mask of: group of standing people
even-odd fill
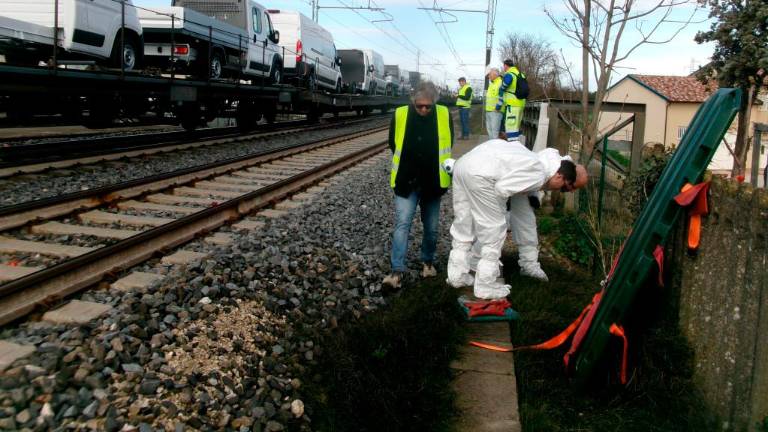
[[[519,140],[523,139],[520,129],[523,112],[528,94],[528,89],[526,77],[515,65],[513,61],[508,59],[503,62],[503,73],[496,67],[491,66],[487,70],[488,86],[485,97],[485,114],[486,128],[489,139],[499,138],[509,140]],[[473,90],[464,77],[460,77],[456,105],[458,107],[462,133],[460,139],[469,139],[470,132],[469,119]]]
[[[448,260],[447,282],[454,287],[474,286],[474,295],[485,300],[508,296],[510,287],[500,280],[499,261],[503,244],[509,228],[519,249],[521,273],[546,281],[546,277],[538,262],[538,244],[535,215],[527,196],[542,190],[572,191],[586,185],[587,173],[583,166],[574,164],[568,156],[562,157],[557,150],[549,148],[537,153],[531,151],[521,143],[520,123],[527,93],[527,82],[511,60],[506,60],[504,75],[494,68],[487,70],[490,81],[486,104],[489,140],[477,146],[457,160],[451,159],[454,140],[453,126],[448,108],[437,103],[438,93],[433,83],[423,82],[411,97],[412,104],[397,108],[390,123],[389,144],[393,154],[389,181],[394,193],[395,223],[392,239],[391,264],[392,272],[384,278],[383,285],[393,289],[399,288],[407,268],[406,261],[409,234],[415,211],[419,208],[424,232],[421,245],[422,278],[437,276],[435,264],[441,198],[452,185],[454,219],[451,227],[452,247]],[[469,114],[472,98],[472,88],[461,77],[457,101],[462,128],[460,139],[469,139]]]

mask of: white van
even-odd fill
[[[373,68],[371,80],[371,94],[386,94],[387,83],[385,77],[385,67],[383,57],[375,51],[371,50],[363,50],[369,58]]]
[[[142,31],[135,8],[130,0],[58,0],[58,39],[56,44],[60,51],[57,57],[74,59],[93,58],[104,60],[105,64],[114,67],[123,67],[127,70],[138,68],[143,56],[143,46]],[[1,0],[0,5],[0,53],[4,54],[7,63],[16,63],[26,65],[36,65],[40,60],[47,61],[52,55],[54,29],[56,14],[53,0]],[[124,40],[122,52],[120,52],[121,40]]]
[[[202,2],[198,0],[174,0],[172,7],[155,7],[141,10],[138,15],[145,34],[145,50],[147,63],[165,68],[171,66],[175,69],[205,78],[239,77],[268,79],[273,84],[280,84],[282,73],[282,59],[278,45],[279,33],[274,30],[269,16],[262,5],[252,0],[220,0],[216,2]]]
[[[367,94],[371,94],[371,86],[373,75],[373,66],[368,55],[362,50],[358,49],[339,49],[338,55],[341,61],[342,85],[344,92],[354,94],[358,93]]]
[[[306,16],[295,11],[268,10],[275,30],[279,31],[280,37],[279,44],[282,48],[284,76],[288,82],[293,82],[298,86],[313,90],[320,87],[335,93],[340,93],[342,84],[340,64],[332,36],[329,32]]]

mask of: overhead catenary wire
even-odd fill
[[[444,24],[442,30],[437,20],[435,20],[429,10],[425,10],[430,19],[433,23],[438,31],[439,34],[445,43],[451,53],[458,64],[458,68],[468,75],[469,74],[464,65],[463,61],[456,50],[456,49]],[[426,9],[426,7],[423,3],[422,0],[418,0],[418,2],[422,7]]]
[[[382,33],[415,57],[417,57],[425,51],[414,43],[395,25],[394,21],[388,21],[393,27],[402,37],[402,39],[394,36],[389,32],[368,18],[343,0],[337,0],[337,2],[363,19],[372,25]],[[364,39],[387,51],[398,55],[402,55],[402,53],[395,53],[390,48],[385,48],[381,45],[372,41],[358,32],[352,31],[360,36]],[[331,18],[331,20],[343,27],[348,27],[337,20],[330,17],[326,12],[325,16]],[[382,9],[375,2],[371,2],[377,9]],[[443,67],[437,67],[437,69],[447,73]],[[413,47],[410,47],[403,42],[404,40]],[[438,63],[437,58],[431,63]]]

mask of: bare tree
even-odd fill
[[[590,156],[596,141],[602,103],[612,75],[621,62],[629,58],[636,49],[643,45],[667,43],[680,33],[686,26],[692,22],[698,11],[698,4],[693,0],[561,0],[568,12],[566,17],[561,17],[553,10],[545,7],[545,12],[557,29],[582,49],[582,87],[581,92],[582,114],[582,142],[580,156],[582,160]],[[675,19],[671,13],[681,5],[693,5],[690,14],[683,20]],[[593,99],[595,103],[590,107],[590,66],[596,83]],[[621,47],[621,43],[631,30],[638,38],[625,47]],[[639,3],[648,5],[643,7]]]
[[[559,64],[558,53],[551,47],[549,42],[543,38],[525,34],[516,34],[510,31],[501,41],[498,49],[498,53],[501,59],[512,59],[520,71],[525,74],[531,90],[530,99],[558,97],[561,89],[560,76],[562,68]]]

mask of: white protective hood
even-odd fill
[[[556,149],[548,148],[536,153],[532,152],[519,142],[515,141],[510,142],[499,139],[493,139],[479,145],[458,160],[462,166],[462,170],[476,176],[489,180],[494,186],[495,192],[501,196],[510,196],[521,193],[526,193],[540,190],[550,178],[554,176],[559,168],[561,160],[571,157],[561,157]]]

